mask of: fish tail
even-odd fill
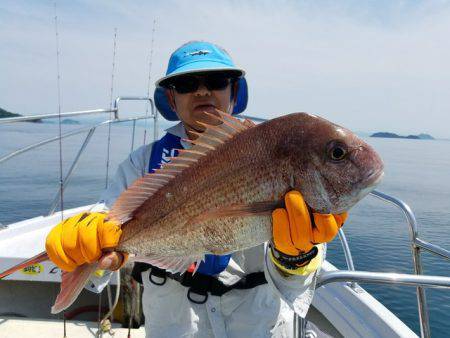
[[[3,278],[8,276],[17,271],[31,265],[39,263],[44,261],[49,260],[49,258],[46,252],[44,251],[35,256],[16,265],[3,272],[0,273],[0,279],[4,279]]]
[[[69,272],[63,271],[60,291],[56,299],[54,304],[51,309],[51,313],[54,314],[58,313],[64,310],[70,306],[76,299],[83,289],[89,279],[90,275],[97,269],[97,262],[92,264],[84,264],[78,267],[73,271]]]

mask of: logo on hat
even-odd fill
[[[198,50],[200,51],[190,52],[192,53],[187,53],[186,57],[187,55],[191,56],[202,55],[206,55],[211,53],[211,51],[207,50]]]

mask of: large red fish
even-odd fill
[[[271,211],[282,204],[283,196],[290,190],[299,190],[308,204],[315,212],[336,214],[348,210],[375,187],[383,175],[383,162],[372,148],[350,131],[319,117],[304,113],[296,113],[280,117],[258,125],[242,121],[223,113],[218,113],[220,117],[209,116],[212,124],[205,125],[205,131],[198,134],[190,149],[180,150],[180,154],[154,173],[137,180],[119,197],[109,214],[109,218],[122,225],[123,232],[119,245],[115,250],[129,253],[134,261],[143,261],[174,272],[183,272],[191,263],[200,261],[205,253],[226,254],[256,246],[271,239]],[[85,264],[72,272],[63,274],[61,289],[52,312],[58,312],[68,307],[76,298],[96,266]],[[25,263],[30,264],[49,257],[43,253]]]

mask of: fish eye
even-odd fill
[[[348,152],[346,146],[340,142],[331,142],[328,147],[328,155],[331,160],[336,161],[342,161],[346,156]]]

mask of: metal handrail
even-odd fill
[[[71,112],[67,112],[59,114],[56,113],[52,114],[46,114],[34,115],[15,117],[8,118],[4,118],[0,119],[0,124],[6,124],[20,122],[27,122],[40,120],[52,118],[67,117],[79,116],[84,115],[89,115],[103,113],[110,113],[112,112],[117,113],[116,108],[114,109],[99,109],[79,111]]]
[[[51,204],[48,215],[52,215],[55,211],[59,203],[61,194],[67,186],[81,156],[89,142],[93,134],[98,127],[115,123],[129,122],[133,121],[132,138],[132,148],[134,147],[135,129],[136,120],[140,120],[152,118],[154,121],[153,130],[154,128],[154,140],[158,139],[157,118],[158,115],[152,99],[148,97],[134,96],[125,96],[123,97],[117,97],[114,102],[114,109],[103,109],[87,110],[74,112],[70,112],[58,114],[44,114],[0,119],[0,124],[4,124],[20,122],[26,122],[61,117],[87,115],[101,113],[109,113],[114,112],[114,118],[97,124],[87,128],[83,128],[54,137],[46,139],[24,147],[7,154],[0,158],[0,164],[16,156],[55,141],[86,132],[88,132],[70,167],[66,176],[63,180],[62,189],[58,189],[56,194]],[[120,119],[119,114],[119,101],[142,100],[149,102],[151,109],[151,114],[147,116],[139,116],[130,118]]]
[[[340,228],[338,232],[339,237],[343,249],[346,262],[348,269],[352,271],[355,271],[352,255],[350,249],[344,232],[342,228]]]
[[[412,210],[405,202],[381,192],[375,190],[369,194],[383,201],[394,205],[402,211],[405,217],[409,227],[411,246],[415,275],[403,275],[409,277],[414,276],[436,278],[442,278],[434,276],[422,276],[423,272],[421,260],[420,249],[425,250],[435,255],[445,259],[450,260],[450,251],[423,240],[418,237],[418,226],[417,221]],[[427,338],[431,336],[431,331],[429,325],[429,320],[428,309],[424,287],[430,287],[429,284],[414,283],[408,284],[399,282],[399,284],[416,286],[417,298],[421,336]],[[349,272],[355,271],[352,256],[345,235],[341,228],[339,232],[339,237],[343,248],[344,254]],[[350,286],[354,289],[357,282],[369,282],[376,283],[377,279],[374,277],[370,280],[371,277],[366,275],[360,275],[361,280],[355,277],[358,276],[346,273],[347,280],[345,277],[332,281],[344,281],[351,282]],[[381,279],[377,282],[385,284],[387,283],[396,284],[382,279]],[[361,273],[359,270],[355,273]],[[373,272],[369,274],[377,274]],[[418,282],[420,279],[416,279]]]
[[[122,97],[117,97],[114,102],[114,110],[116,111],[115,116],[118,120],[119,116],[118,114],[119,112],[119,102],[127,100],[128,101],[133,101],[142,100],[150,102],[151,112],[150,118],[151,116],[154,120],[154,140],[158,140],[158,126],[157,122],[158,114],[153,101],[151,98],[142,96],[120,96]],[[134,130],[135,124],[133,127],[133,142],[134,140]]]
[[[19,149],[12,152],[3,156],[4,157],[0,157],[0,163],[4,162],[16,156],[49,143],[59,140],[60,138],[62,139],[89,131],[91,127],[87,128],[82,128],[77,130],[62,134],[61,137],[58,136],[46,139],[32,144]]]
[[[338,235],[343,249],[344,255],[348,269],[351,271],[355,271],[354,262],[353,264],[353,259],[347,240],[344,232],[342,228],[340,228],[338,232]],[[350,282],[350,287],[355,290],[356,290],[357,286],[355,282]]]
[[[423,239],[417,238],[415,240],[415,244],[421,248],[431,253],[441,257],[445,259],[450,260],[450,251],[449,251],[438,246],[422,240]]]
[[[52,202],[48,216],[52,215],[61,199],[60,198],[62,191],[64,191],[70,179],[71,175],[75,168],[81,155],[88,144],[95,130],[95,126],[89,130],[89,131],[83,143],[69,169],[67,174],[62,183],[62,186],[57,191],[57,193]]]
[[[355,288],[357,282],[410,285],[417,286],[417,305],[419,312],[419,317],[421,337],[431,337],[431,332],[429,322],[428,309],[424,287],[433,287],[432,282],[430,285],[430,280],[437,277],[443,284],[450,282],[450,278],[435,276],[423,276],[422,264],[420,254],[420,249],[425,250],[435,255],[445,259],[450,260],[450,251],[439,246],[425,241],[419,238],[418,227],[417,221],[411,208],[404,202],[392,196],[390,196],[379,191],[374,190],[371,195],[383,201],[394,205],[400,209],[403,213],[409,226],[410,238],[415,275],[395,274],[385,274],[373,272],[367,272],[355,271],[352,256],[344,232],[340,228],[339,235],[345,258],[349,271],[340,271],[339,274],[334,272],[328,277],[330,281],[323,283],[319,280],[319,286],[331,282],[346,281],[351,283],[350,287]],[[411,283],[403,282],[401,276]],[[394,278],[394,276],[400,277],[400,280]]]
[[[116,117],[118,108],[115,105],[114,109],[103,109],[85,110],[72,112],[68,112],[59,114],[44,114],[25,116],[8,118],[4,118],[0,119],[0,124],[7,124],[21,122],[27,122],[48,119],[61,117],[76,116],[89,115],[101,113],[109,113],[114,112]],[[35,143],[12,152],[0,158],[0,163],[1,163],[27,151],[34,149],[49,143],[72,136],[85,132],[89,132],[91,130],[91,126],[87,128],[83,128],[63,134],[59,136],[54,137],[41,141]]]
[[[420,252],[420,246],[417,245],[418,233],[418,227],[416,219],[412,210],[406,203],[396,198],[375,190],[370,194],[383,201],[394,205],[402,211],[406,219],[409,226],[410,238],[415,275],[422,275],[423,273]],[[416,290],[418,307],[421,336],[427,338],[431,337],[431,333],[429,325],[429,320],[428,309],[425,291],[422,286],[417,286]]]
[[[57,136],[40,141],[24,147],[7,154],[0,158],[0,163],[4,162],[16,156],[31,150],[35,149],[52,142],[57,141],[61,138],[62,139],[72,136],[87,132],[89,133],[91,129],[110,123],[117,123],[134,121],[151,118],[153,117],[149,116],[139,116],[139,117],[123,119],[111,120],[104,121],[96,125],[90,127],[77,129],[77,130],[65,133],[61,135],[61,137]]]
[[[434,276],[427,276],[411,274],[391,273],[356,271],[337,270],[339,271],[323,272],[319,274],[316,289],[327,284],[337,282],[361,282],[365,283],[388,284],[416,286],[435,288],[450,288],[450,277]]]
[[[147,119],[148,118],[153,118],[150,116],[146,117],[146,116],[137,117],[124,119],[110,120],[102,122],[90,128],[88,133],[83,142],[68,171],[63,181],[63,191],[69,183],[71,176],[81,156],[89,142],[93,134],[98,127],[109,124],[118,123],[128,122],[133,121],[133,126],[137,120]],[[59,203],[60,203],[61,189],[58,189],[53,200],[49,209],[48,216],[53,215]],[[133,135],[132,139],[134,140],[135,127],[133,130]]]
[[[410,278],[411,276],[437,278],[446,278],[448,277],[427,276],[423,276],[423,272],[421,260],[421,249],[425,250],[444,259],[450,260],[450,251],[423,240],[418,237],[418,226],[417,221],[412,210],[405,202],[381,192],[374,191],[369,194],[383,201],[394,205],[400,209],[405,217],[409,227],[410,239],[414,268],[415,275],[404,275]],[[407,284],[398,282],[398,284],[411,285],[416,286],[417,300],[421,333],[421,337],[431,337],[431,331],[429,325],[429,320],[428,309],[424,287],[430,287],[430,284],[415,283]],[[345,237],[340,231],[339,235],[344,251],[344,255],[346,260],[347,266],[350,271],[354,271],[353,259]],[[378,282],[374,276],[360,275],[361,281],[354,275],[349,274],[345,271],[347,279],[344,277],[333,281],[348,281],[352,282],[351,287],[356,282],[370,282],[374,283]],[[394,284],[396,283],[380,279],[379,283],[390,283]],[[358,274],[362,272],[356,271]],[[416,279],[418,282],[420,279]]]

